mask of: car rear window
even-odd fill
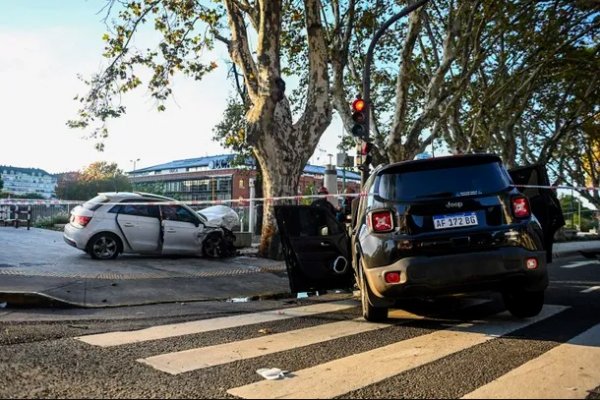
[[[85,208],[89,210],[94,211],[99,208],[102,204],[107,203],[111,200],[106,196],[104,195],[99,195],[89,200],[82,205]]]
[[[452,197],[487,194],[495,193],[504,190],[511,185],[510,179],[504,168],[497,162],[483,164],[397,172],[390,170],[383,170],[377,178],[374,186],[375,194],[386,200],[393,201],[409,201],[420,199],[443,197]]]

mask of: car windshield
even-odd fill
[[[499,163],[484,163],[484,164],[401,172],[397,172],[393,170],[382,171],[375,184],[375,193],[385,200],[402,201],[408,201],[419,199],[476,195],[494,193],[504,190],[511,185],[510,177]]]

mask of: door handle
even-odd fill
[[[132,223],[124,223],[124,225],[122,226],[127,227],[134,227],[134,224]]]
[[[320,246],[323,247],[330,247],[331,245],[330,243],[326,242],[320,242]]]
[[[176,230],[172,229],[169,229],[165,231],[168,233],[176,233]]]

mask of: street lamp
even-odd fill
[[[133,163],[133,171],[137,170],[136,169],[136,164],[139,160],[140,162],[140,158],[136,158],[138,159],[132,160],[129,161]]]
[[[131,160],[129,161],[133,163],[133,173],[136,169],[136,164],[139,160],[140,162],[140,158],[136,158],[138,159]],[[135,190],[135,182],[132,182],[132,180],[130,176],[129,179],[132,185],[132,189]]]

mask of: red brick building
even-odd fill
[[[128,173],[130,179],[136,190],[158,193],[184,201],[211,200],[233,200],[243,198],[247,200],[250,196],[250,189],[251,181],[256,179],[256,170],[251,164],[239,166],[231,165],[234,155],[219,155],[214,156],[180,160],[135,170]],[[322,186],[326,167],[307,165],[299,182],[299,194],[314,194]],[[338,193],[342,193],[345,187],[350,187],[357,192],[360,185],[360,175],[352,171],[337,170]]]

